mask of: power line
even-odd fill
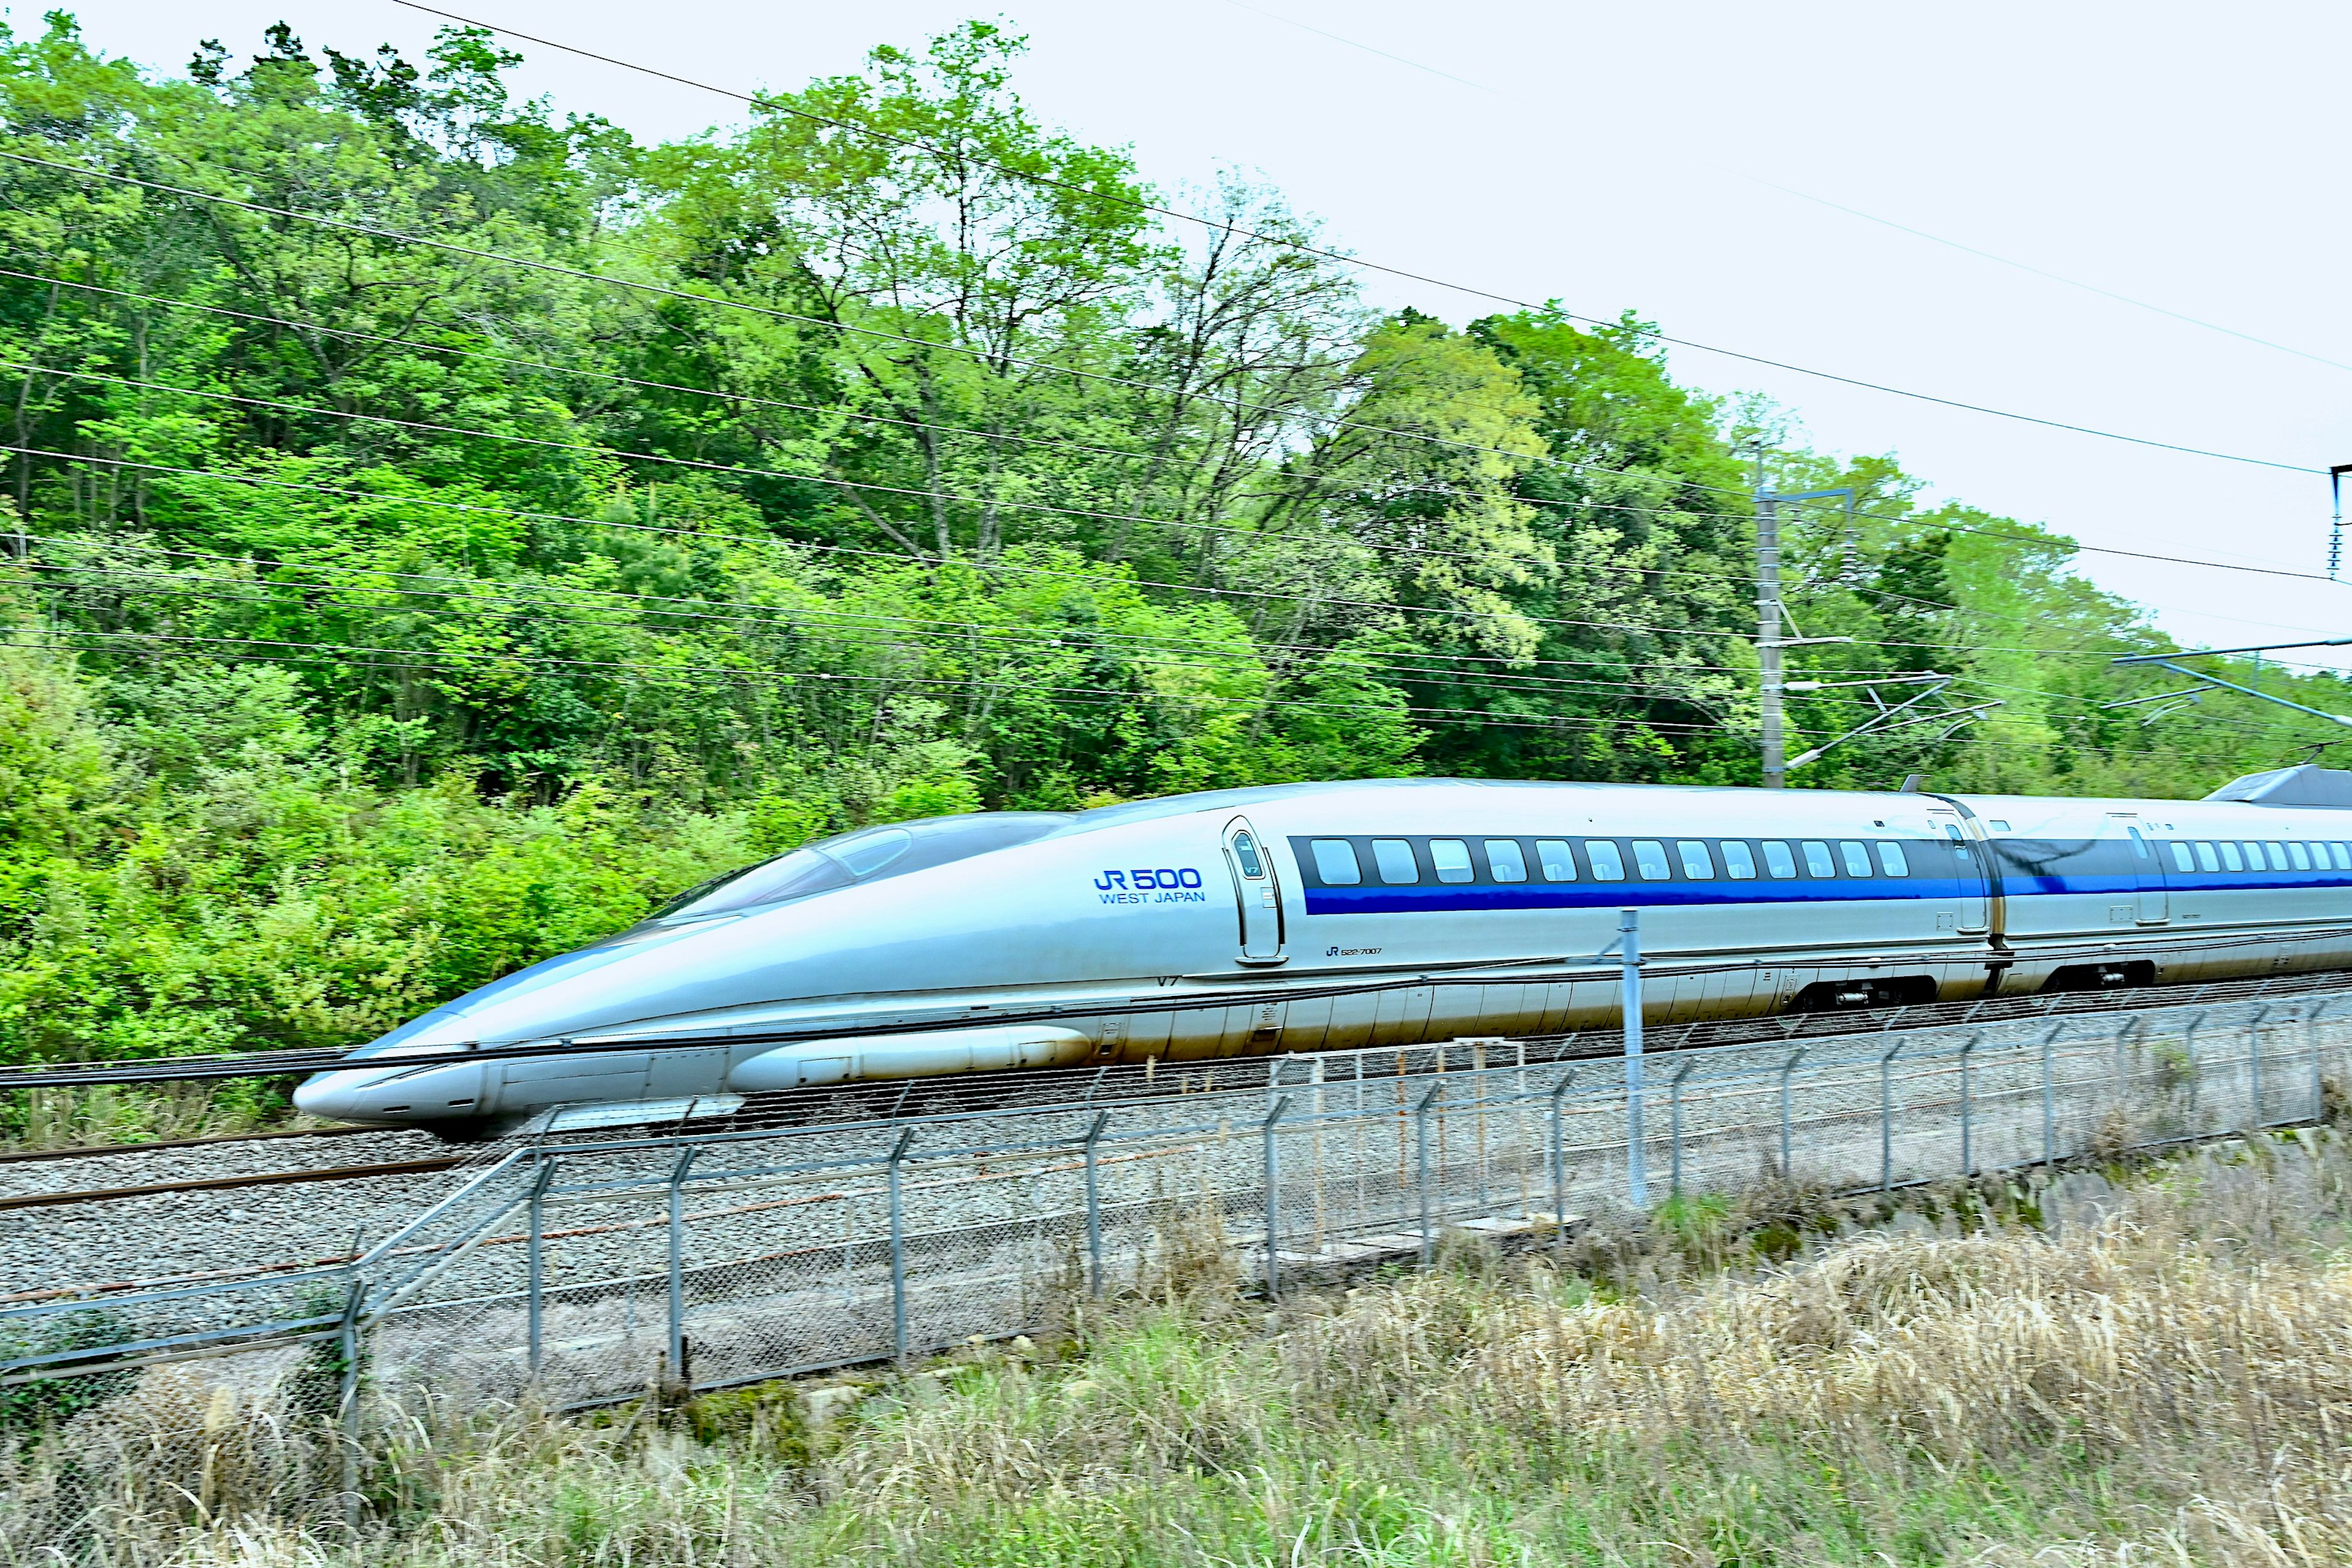
[[[439,500],[430,496],[392,496],[348,488],[276,479],[182,466],[58,451],[0,443],[0,451],[58,460],[218,479],[222,481],[349,497],[379,505],[414,505],[535,521],[552,521],[773,549],[815,552],[884,561],[899,565],[920,564],[904,556],[840,545],[780,540]],[[1475,621],[1511,618],[1528,623],[1648,635],[1738,638],[1746,635],[1741,629],[1651,626],[1631,623],[1463,610],[1343,598],[1305,592],[1222,587],[1122,576],[1124,584],[1212,597],[1266,601],[1304,601],[1309,605]],[[1911,638],[1856,638],[1854,645],[1961,652],[2017,652],[2050,657],[2073,656],[2109,658],[2113,650],[1927,643]],[[1083,574],[1000,562],[973,566],[973,570],[1080,582],[1095,581]]]
[[[1650,331],[1643,335],[1654,341],[1854,387],[2010,420],[2159,449],[2294,472],[2320,473],[2325,469],[2161,441],[1909,390]],[[1550,308],[1510,296],[1370,261],[1292,238],[1245,228],[1130,197],[1088,189],[1048,175],[1013,168],[957,150],[952,160],[1095,200],[1279,246],[1324,259],[1530,310]],[[394,0],[404,7],[719,95],[761,109],[868,137],[937,158],[950,159],[950,152],[917,139],[898,136],[865,124],[803,110],[771,96],[749,94],[467,16],[413,0]],[[1560,310],[1565,318],[1603,327],[1619,324],[1609,320]]]
[[[756,670],[718,666],[643,663],[509,652],[483,653],[324,643],[300,640],[50,627],[39,634],[45,637],[165,644],[185,647],[260,647],[325,653],[336,667],[466,671],[509,667],[619,672],[636,681],[654,683],[682,675],[709,675],[741,685],[799,681],[843,685],[965,689],[1003,685],[1001,679],[899,675],[869,676],[803,669]],[[1694,725],[1641,718],[1496,717],[1477,710],[1373,703],[1341,703],[1294,698],[1259,698],[1077,685],[1042,685],[1022,679],[1017,684],[1024,692],[1108,698],[1137,702],[1202,703],[1231,707],[1409,715],[1412,723],[1477,728],[1636,728],[1690,734],[1721,733],[1719,724]],[[373,664],[352,655],[421,659],[420,665]],[[274,658],[271,655],[236,656],[250,662]],[[37,643],[16,643],[9,646],[39,647]]]
[[[636,377],[448,344],[360,331],[1,268],[0,276],[242,321],[533,369],[559,376],[574,376],[639,388],[850,419],[856,421],[1055,450],[1150,461],[1152,455],[1129,448],[971,428]],[[1707,516],[1685,509],[1633,506],[1590,499],[1564,500],[1514,493],[1508,499],[1527,506],[1651,517]],[[1551,564],[1550,557],[1449,551],[1356,539],[1349,542],[1391,553]],[[1730,573],[1587,563],[1583,569],[1626,575],[1693,577],[1753,587],[1754,578]],[[1274,535],[1238,526],[1166,518],[1122,520],[1152,521],[1160,526],[1218,533]],[[1429,494],[1470,500],[1469,493],[1449,486],[1384,487],[1382,494]],[[1360,482],[1286,471],[1283,483],[1362,489]],[[1546,464],[1581,472],[1623,473],[1594,461],[1545,458]],[[1022,505],[1012,501],[984,502],[923,490],[922,495],[978,504]],[[426,323],[456,330],[449,322]]]
[[[321,584],[214,575],[125,565],[79,566],[34,561],[29,587],[68,595],[110,591],[125,599],[183,598],[262,610],[285,609],[284,590],[317,591]],[[1602,691],[1705,708],[1706,703],[1690,694],[1629,681],[1524,675],[1515,671],[1478,673],[1415,669],[1367,655],[1326,649],[1335,663],[1346,668],[1430,684],[1472,680],[1479,689],[1532,697],[1572,698]],[[562,602],[548,596],[413,587],[393,590],[404,596],[502,606],[541,625],[658,637],[664,628],[635,622],[536,613]],[[1258,649],[1220,649],[1202,644],[1131,647],[1129,653],[1160,655],[1150,668],[1237,671],[1280,680],[1290,673],[1264,659]],[[1046,632],[904,617],[886,617],[914,627],[972,633],[990,641],[994,654],[1050,656],[1053,651],[1084,652],[1083,647]],[[813,629],[803,621],[782,616],[729,616],[661,609],[646,613],[729,626],[804,635]],[[420,614],[412,606],[338,598],[324,605],[306,603],[299,607],[309,615],[398,616]],[[833,629],[835,645],[848,649],[902,651],[904,645],[854,635],[868,626]],[[129,578],[163,586],[110,588],[106,578]],[[245,593],[208,593],[189,585],[202,584],[252,590]],[[1087,636],[1114,646],[1127,640],[1121,634],[1096,632]],[[367,588],[328,585],[327,591],[339,595],[365,595]],[[570,605],[574,609],[625,611],[625,606]],[[960,651],[935,645],[919,645],[933,655]]]
[[[241,321],[538,370],[552,375],[583,377],[624,385],[819,415],[834,415],[857,421],[1057,450],[1150,460],[1150,455],[1127,448],[981,430],[631,376],[454,345],[338,327],[0,267],[0,276]],[[1697,579],[1754,588],[1754,576],[1687,568],[1627,566],[1580,561],[1578,570],[1643,578],[1663,576]],[[1532,506],[1646,517],[1697,516],[1687,509],[1632,506],[1590,499],[1569,500],[1515,494],[1513,500]],[[1398,544],[1349,536],[1347,543],[1389,553],[1552,565],[1553,557],[1492,554]],[[2075,551],[2326,582],[2336,581],[2316,574],[2122,551],[2106,551],[2069,541]],[[1999,616],[1862,584],[1834,584],[1844,592],[2014,624],[2024,617]],[[1928,514],[1856,513],[1864,517],[1990,537],[2022,539],[1962,524],[1928,521]],[[1277,538],[1259,529],[1163,518],[1153,520],[1161,526],[1244,537]],[[1409,486],[1387,493],[1436,494],[1460,498],[1465,492],[1444,486]],[[1351,482],[1313,475],[1284,474],[1284,482],[1341,486]],[[1573,469],[1622,472],[1591,461],[1555,460]],[[2202,613],[2158,605],[2147,608],[2182,613]],[[455,330],[449,322],[427,322]],[[1024,502],[995,502],[1018,508]]]

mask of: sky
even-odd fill
[[[2336,61],[2352,50],[2352,6],[2122,5],[1606,4],[1454,0],[1438,12],[1384,0],[1163,0],[1156,5],[918,0],[761,7],[702,0],[436,0],[474,18],[734,89],[788,89],[854,68],[876,43],[912,45],[971,15],[1007,20],[1032,41],[1013,84],[1041,117],[1092,142],[1130,146],[1148,178],[1172,194],[1232,166],[1263,174],[1355,257],[1455,288],[1366,271],[1367,297],[1460,322],[1522,300],[1611,318],[1628,309],[1696,347],[1669,351],[1676,378],[1717,394],[1761,393],[1785,408],[1805,443],[1832,454],[1891,454],[1945,497],[2060,530],[2087,547],[2194,559],[2192,565],[2085,552],[2078,568],[2194,647],[2352,636],[2352,585],[2276,574],[2326,573],[2331,463],[2352,462],[2352,291],[2342,286],[2352,202],[2336,193],[2344,137]],[[423,49],[440,20],[383,0],[87,0],[79,12],[92,45],[177,72],[205,36],[248,54],[280,16],[314,47]],[[520,87],[660,140],[738,116],[728,99],[520,42]],[[2227,461],[2000,418],[1754,362],[1758,360],[2264,463]],[[2344,648],[2281,656],[2352,668]]]

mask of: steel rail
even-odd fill
[[[23,1194],[0,1196],[0,1210],[29,1209],[181,1193],[361,1179],[447,1171],[468,1162],[473,1156],[453,1155],[374,1164],[297,1171],[279,1171],[89,1190]]]

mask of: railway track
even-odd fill
[[[0,1151],[0,1165],[29,1163],[248,1143],[271,1141],[341,1137],[362,1135],[381,1131],[371,1127],[340,1126],[332,1127],[282,1130],[129,1143],[72,1146],[62,1148]]]
[[[243,1173],[106,1188],[0,1195],[0,1211],[57,1206],[164,1194],[428,1173],[452,1170],[474,1158],[470,1155],[454,1155],[348,1166]]]

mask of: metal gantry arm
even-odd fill
[[[2206,689],[2219,689],[2230,690],[2352,729],[2352,717],[2327,712],[2222,679],[2204,671],[2181,666],[2177,660],[2242,654],[2260,654],[2286,649],[2352,646],[2352,637],[2228,647],[2167,654],[2122,657],[2111,660],[2111,667],[2154,666],[2202,683],[2200,688],[2104,705],[2111,709],[2162,700],[2166,697],[2201,696]]]

